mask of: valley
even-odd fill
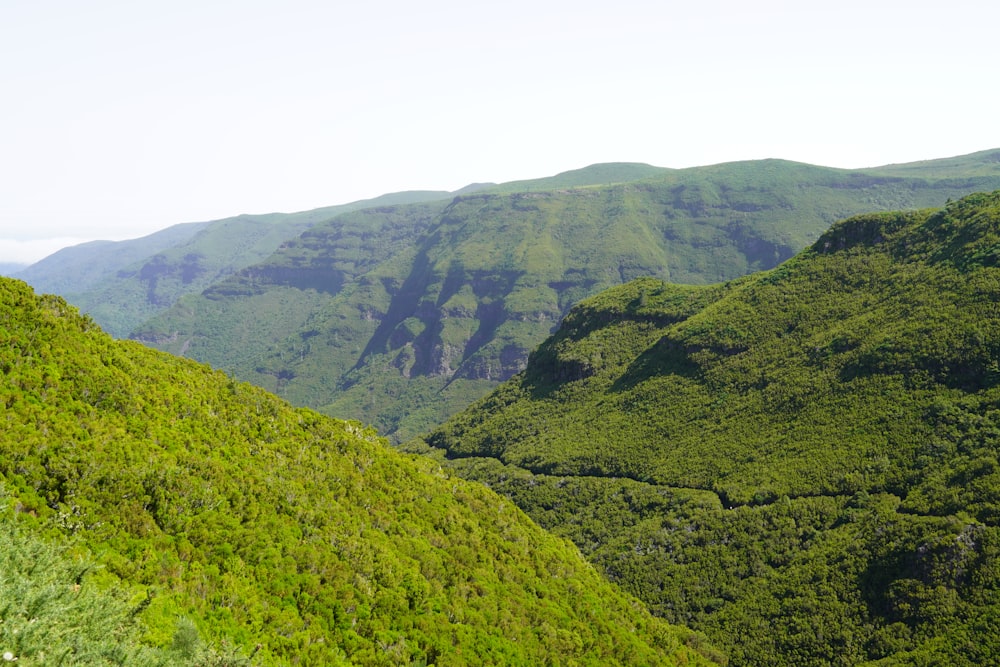
[[[949,198],[1000,187],[996,154],[988,151],[973,156],[861,171],[836,170],[777,160],[725,164],[685,170],[663,170],[630,164],[598,165],[548,179],[490,187],[431,202],[376,207],[338,215],[285,242],[273,255],[173,304],[134,330],[130,336],[160,349],[204,361],[300,404],[334,416],[347,414],[373,425],[397,443],[421,434],[526,367],[528,354],[553,331],[575,302],[643,275],[679,284],[712,284],[772,268],[809,245],[836,220],[858,213],[939,206]]]
[[[34,601],[0,627],[0,639],[28,661],[48,647],[112,664],[310,665],[345,664],[981,665],[997,661],[1000,604],[1000,152],[851,171],[769,160],[678,170],[628,163],[597,165],[541,180],[475,185],[454,193],[400,193],[342,209],[235,218],[174,229],[136,245],[98,244],[68,253],[61,286],[77,269],[92,310],[8,278],[0,278],[0,558],[14,574],[0,588]],[[86,257],[118,257],[123,265],[84,269]],[[47,577],[25,565],[25,552],[52,564]],[[69,635],[54,633],[60,610],[71,620]],[[43,592],[69,586],[81,600]],[[39,618],[38,634],[12,632]],[[118,634],[94,633],[110,617]]]

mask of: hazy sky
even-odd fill
[[[1000,146],[1000,90],[997,86],[999,5],[995,0],[908,1],[584,0],[509,0],[505,2],[278,0],[1,0],[0,19],[0,260],[33,261],[71,239],[138,237],[176,223],[274,211],[297,211],[410,189],[457,189],[469,183],[540,177],[598,162],[636,160],[670,168],[742,159],[778,157],[831,166],[856,167],[952,156]]]

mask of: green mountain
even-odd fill
[[[141,654],[146,664],[376,665],[709,664],[701,636],[654,619],[635,599],[610,586],[568,542],[546,534],[515,507],[486,488],[448,475],[435,462],[394,451],[369,428],[292,407],[274,396],[198,364],[108,336],[59,297],[35,295],[24,282],[0,278],[0,506],[0,651],[27,664],[134,664],[129,656]],[[102,569],[92,573],[78,555],[97,562]]]
[[[808,249],[773,270],[711,286],[679,286],[646,277],[583,301],[533,354],[525,371],[410,448],[447,457],[449,467],[508,496],[545,528],[573,540],[610,578],[648,603],[655,614],[700,630],[730,654],[732,665],[982,665],[1000,658],[1000,201],[1000,192],[970,195],[939,210],[859,215],[834,225]]]
[[[563,172],[551,177],[513,181],[487,187],[484,191],[492,193],[509,193],[551,190],[592,186],[606,186],[626,183],[671,173],[676,170],[639,163],[601,163],[578,169]]]
[[[846,171],[777,160],[732,163],[684,170],[666,170],[644,165],[598,165],[535,182],[521,182],[429,204],[375,208],[344,215],[315,226],[264,261],[181,301],[167,312],[136,329],[134,337],[158,348],[198,359],[329,415],[353,415],[400,441],[424,432],[525,367],[529,352],[548,336],[573,304],[604,289],[644,275],[694,285],[728,280],[777,265],[812,242],[838,218],[871,210],[936,206],[981,187],[1000,188],[1000,167],[988,153],[943,161],[941,178],[928,167],[909,177],[872,170]]]
[[[979,177],[995,175],[1000,167],[1000,150],[991,149],[966,155],[940,159],[888,165],[876,168],[871,171],[884,175],[893,176],[921,176],[934,179],[949,178],[961,181]]]
[[[120,271],[133,264],[188,241],[211,223],[209,222],[177,224],[141,238],[122,241],[97,240],[64,248],[18,272],[13,276],[30,283],[38,292],[58,294],[83,294],[115,276]]]
[[[51,292],[65,297],[94,319],[103,328],[117,337],[126,337],[143,321],[167,309],[183,295],[199,293],[214,283],[268,257],[287,240],[294,238],[310,227],[342,213],[364,208],[449,198],[454,193],[431,191],[411,191],[384,195],[376,198],[289,214],[242,215],[214,221],[176,225],[139,239],[117,242],[97,241],[64,249],[16,274],[41,292]]]

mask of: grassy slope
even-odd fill
[[[368,211],[364,228],[357,214],[329,221],[262,263],[184,303],[140,329],[141,338],[169,351],[204,360],[288,398],[331,414],[350,414],[401,440],[426,430],[524,367],[529,351],[546,338],[574,302],[611,286],[645,274],[680,283],[711,283],[774,266],[814,240],[837,218],[867,210],[939,205],[972,189],[971,181],[938,183],[925,174],[917,179],[825,168],[767,159],[684,170],[660,170],[639,165],[600,165],[536,182],[521,183],[522,192],[499,194],[491,191],[459,196],[430,218],[425,207],[394,207]],[[599,185],[611,179],[642,179],[614,186]],[[1000,174],[982,179],[1000,187]],[[980,173],[973,159],[962,167]]]
[[[949,178],[964,179],[994,176],[1000,171],[1000,149],[991,149],[966,155],[949,158],[888,165],[871,169],[880,173],[898,176],[923,176],[933,178]]]
[[[293,408],[269,394],[200,365],[107,336],[57,297],[37,296],[22,282],[0,279],[0,480],[16,499],[21,526],[31,534],[73,538],[96,554],[119,586],[139,593],[148,642],[162,645],[187,632],[177,619],[187,615],[206,639],[240,645],[261,664],[544,664],[708,664],[682,642],[699,643],[698,637],[654,619],[635,600],[610,587],[569,543],[547,535],[516,508],[483,487],[449,476],[434,463],[401,455],[360,425]]]
[[[702,629],[731,652],[734,664],[818,665],[882,660],[881,664],[986,664],[1000,658],[1000,467],[997,444],[1000,432],[1000,197],[999,193],[970,196],[939,211],[864,215],[837,224],[807,251],[769,272],[718,285],[690,288],[641,279],[583,302],[533,356],[528,370],[430,435],[426,441],[452,458],[451,467],[508,495],[544,526],[573,539],[595,563],[666,618]]]
[[[592,186],[606,186],[636,181],[669,173],[674,170],[639,163],[602,163],[560,173],[554,176],[535,179],[514,181],[485,187],[484,191],[491,193],[507,193],[541,191]]]

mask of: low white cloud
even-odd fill
[[[57,238],[22,240],[0,238],[0,262],[7,263],[17,263],[30,265],[54,253],[63,248],[84,243],[90,240],[76,237],[57,237]]]

